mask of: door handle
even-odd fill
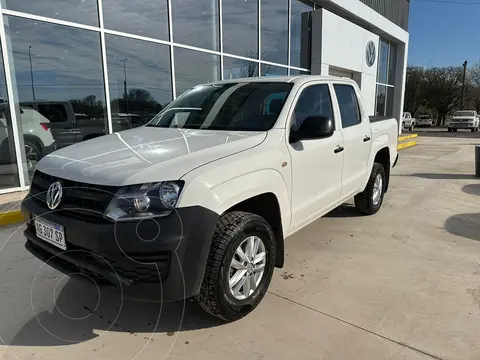
[[[343,151],[344,149],[344,147],[338,146],[336,146],[338,147],[334,149],[334,153],[339,153]]]
[[[368,136],[366,136],[363,138],[363,142],[367,142],[371,140],[372,139]]]

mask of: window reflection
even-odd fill
[[[129,33],[142,36],[156,38],[164,40],[168,40],[168,21],[167,0],[102,0],[103,12],[105,28]]]
[[[375,115],[378,116],[385,116],[385,112],[386,94],[386,86],[381,85],[377,85],[376,98],[376,111]]]
[[[18,99],[22,111],[21,124],[25,133],[31,118],[38,125],[32,134],[35,138],[29,143],[39,159],[51,150],[105,134],[105,100],[102,63],[100,53],[100,35],[94,32],[13,17],[5,17],[7,35],[10,39],[14,83],[17,87]],[[54,145],[48,145],[53,136]],[[25,139],[25,148],[29,144]]]
[[[8,102],[7,101],[8,95],[5,80],[5,74],[3,64],[3,60],[0,63],[0,189],[2,189],[19,186],[18,168],[16,164],[15,148],[14,143],[13,130]],[[0,60],[4,59],[0,47]]]
[[[1,4],[4,9],[6,9],[23,12],[68,21],[94,26],[99,26],[98,15],[97,0],[13,0],[1,0]]]
[[[261,59],[282,64],[287,64],[288,42],[288,0],[261,0]]]
[[[310,16],[309,12],[313,10],[313,4],[307,1],[292,0],[291,11],[291,59],[290,57],[291,66],[310,68],[310,31],[311,33],[310,24]]]
[[[224,79],[232,79],[239,78],[254,77],[258,76],[258,63],[251,61],[240,59],[224,57]]]
[[[123,37],[107,36],[106,43],[111,107],[113,131],[117,131],[142,125],[146,123],[168,103],[172,100],[172,94],[170,64],[170,51],[168,46]]]
[[[388,72],[388,84],[393,85],[394,85],[395,81],[396,61],[397,48],[395,45],[391,44],[390,45],[389,57]]]
[[[218,0],[205,0],[201,1],[193,0],[184,0],[182,1],[172,1],[173,33],[173,41],[180,43],[199,47],[214,50],[219,50],[219,25]]]
[[[223,0],[222,6],[223,14],[223,42],[224,52],[237,55],[258,59],[258,0]]]
[[[290,71],[290,75],[309,75],[310,73],[310,71],[300,70],[295,69],[291,69]]]
[[[195,85],[216,81],[220,79],[220,61],[219,56],[192,50],[189,50],[181,48],[174,48],[175,68],[176,90],[177,97],[184,92]]]
[[[378,67],[377,82],[385,84],[387,83],[387,74],[389,46],[388,43],[383,40],[380,41],[379,58]]]
[[[262,63],[261,66],[261,76],[274,76],[287,75],[287,68],[280,67]]]

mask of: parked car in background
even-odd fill
[[[479,116],[476,111],[470,110],[462,110],[460,111],[456,111],[451,118],[447,121],[448,131],[451,132],[455,132],[459,129],[465,129],[470,130],[474,132],[479,130]]]
[[[422,114],[424,115],[420,115],[416,120],[416,126],[421,127],[426,126],[424,127],[429,127],[433,126],[434,123],[433,118],[431,114]]]
[[[379,211],[389,184],[391,168],[396,165],[398,125],[395,118],[368,117],[357,82],[349,79],[319,76],[265,77],[224,81],[196,86],[172,102],[146,125],[71,146],[41,160],[33,178],[30,192],[21,205],[27,224],[25,232],[27,249],[40,259],[68,275],[100,280],[96,283],[118,286],[125,293],[138,292],[167,302],[193,297],[204,310],[224,320],[237,320],[255,309],[267,292],[275,267],[282,267],[284,262],[284,238],[290,236],[352,197],[359,212],[372,215]]]
[[[402,118],[401,129],[403,130],[407,129],[411,131],[415,128],[416,124],[416,119],[412,117],[411,113],[407,112],[404,112]]]
[[[29,171],[33,171],[37,163],[42,157],[56,149],[56,145],[50,129],[50,121],[45,117],[32,108],[20,106],[20,119],[24,143],[27,166]],[[10,162],[12,158],[11,153],[9,137],[14,135],[9,134],[7,123],[7,116],[9,109],[7,103],[0,103],[0,163]]]
[[[37,111],[50,121],[49,128],[54,138],[58,148],[68,146],[78,142],[104,135],[106,133],[105,128],[105,121],[102,119],[95,119],[83,114],[76,114],[70,101],[38,101],[34,102],[22,102],[20,106],[29,107]]]

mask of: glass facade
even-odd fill
[[[145,124],[167,104],[184,92],[197,84],[242,77],[309,74],[309,19],[314,4],[307,0],[188,0],[178,1],[156,0],[102,0],[100,4],[95,0],[0,0],[0,14],[4,25],[0,32],[6,54],[1,54],[0,73],[0,141],[0,190],[27,186],[37,161],[53,150],[95,137]]]
[[[385,40],[381,39],[379,49],[379,56],[377,72],[376,96],[375,111],[375,116],[393,116],[393,103],[395,89],[394,85],[395,81],[396,61],[397,51],[396,45]]]

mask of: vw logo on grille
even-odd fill
[[[376,56],[376,49],[375,45],[373,41],[369,41],[367,44],[366,49],[366,62],[368,66],[369,67],[373,66],[375,62]]]
[[[53,210],[58,207],[61,201],[62,197],[63,191],[61,183],[57,181],[57,182],[52,183],[49,187],[47,191],[46,200],[47,206],[52,210]]]

